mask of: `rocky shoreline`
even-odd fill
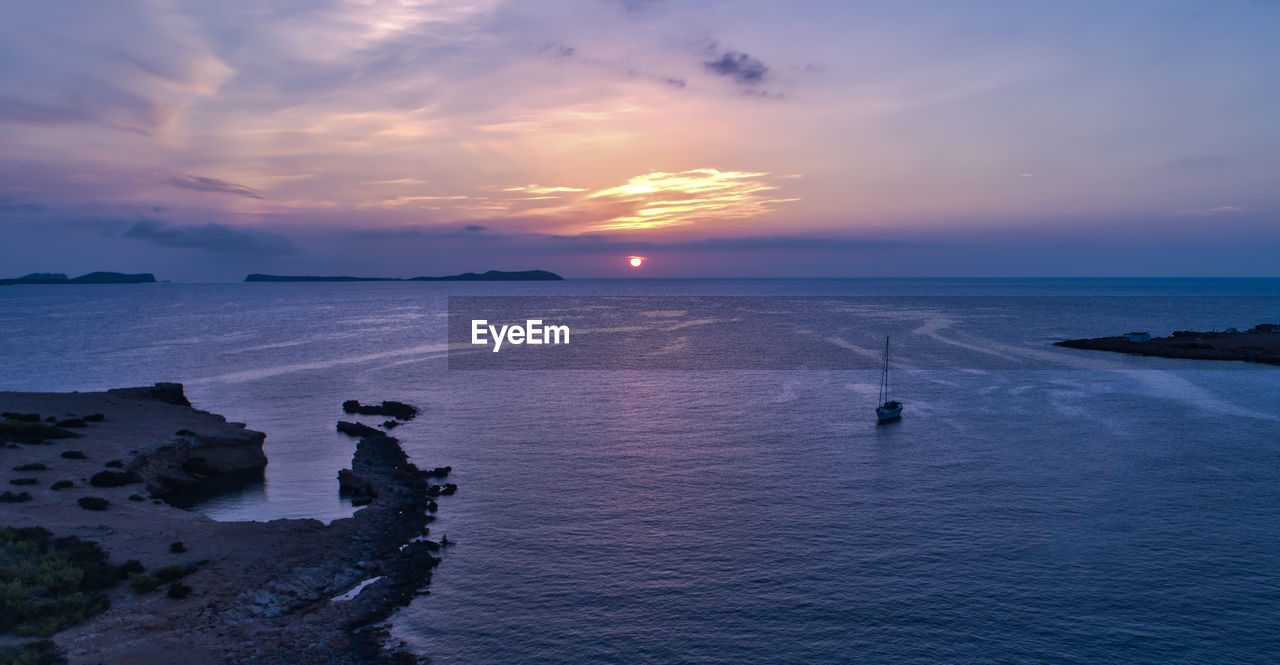
[[[1137,355],[1187,359],[1240,361],[1280,365],[1280,325],[1260,324],[1246,331],[1231,329],[1223,331],[1175,331],[1168,337],[1151,337],[1145,333],[1131,333],[1127,335],[1057,341],[1054,345],[1068,348],[1105,351]]]
[[[294,519],[265,522],[217,522],[156,499],[228,475],[261,472],[266,463],[261,446],[266,435],[189,406],[178,384],[93,393],[0,393],[0,409],[11,416],[50,415],[59,425],[91,413],[100,417],[66,437],[38,443],[7,443],[0,451],[5,487],[22,478],[35,478],[23,487],[29,499],[0,505],[0,526],[43,527],[57,536],[73,536],[98,543],[116,566],[135,559],[152,571],[165,566],[191,571],[180,582],[190,592],[179,598],[160,593],[140,593],[124,583],[109,591],[110,609],[51,637],[69,663],[201,663],[414,663],[418,659],[389,641],[383,621],[428,585],[442,545],[427,538],[437,498],[456,489],[456,485],[433,485],[432,480],[448,474],[448,467],[422,471],[410,462],[397,440],[376,429],[361,432],[349,469],[342,470],[342,487],[359,486],[366,505],[350,517],[326,525],[316,520]],[[107,469],[122,484],[88,482]],[[104,499],[104,510],[87,509],[81,499]]]

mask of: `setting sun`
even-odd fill
[[[637,256],[633,256],[628,259],[629,263],[632,267],[637,268],[643,264],[645,257]]]

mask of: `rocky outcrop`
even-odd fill
[[[344,413],[360,415],[374,415],[387,416],[404,421],[412,420],[418,413],[418,408],[401,402],[384,400],[379,404],[362,404],[357,400],[347,400],[342,404]]]
[[[169,441],[148,450],[139,450],[127,468],[142,480],[151,494],[159,497],[208,482],[220,476],[260,474],[268,462],[263,449],[265,433],[247,429],[242,423],[229,423],[222,417],[212,417],[210,424],[197,431],[185,429],[173,434]],[[147,397],[167,404],[190,406],[180,383],[159,383],[149,387],[118,389],[108,393],[137,397]]]
[[[169,404],[181,406],[191,406],[190,401],[186,398],[183,385],[179,383],[161,382],[148,387],[123,388],[109,390],[108,393],[124,396],[148,398]]]
[[[1188,359],[1240,361],[1280,365],[1280,327],[1272,324],[1260,324],[1244,332],[1229,328],[1224,331],[1175,331],[1168,337],[1144,337],[1139,334],[1058,341],[1053,345],[1075,349],[1105,351],[1135,355]]]
[[[389,646],[385,628],[371,625],[388,617],[397,608],[408,603],[428,582],[440,559],[431,554],[441,546],[427,540],[430,502],[425,474],[410,462],[397,440],[381,433],[360,438],[350,468],[339,472],[340,486],[347,491],[359,491],[369,503],[350,518],[335,520],[328,528],[328,552],[321,563],[298,567],[262,587],[244,591],[223,621],[268,621],[273,642],[247,643],[235,651],[235,661],[272,664],[301,662],[380,663],[417,662],[412,657]],[[332,649],[335,631],[342,634],[342,649]],[[336,599],[345,591],[352,597]]]
[[[378,429],[359,423],[344,421],[338,421],[336,430],[340,433],[355,437],[375,436],[383,433]]]

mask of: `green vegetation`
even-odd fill
[[[25,485],[34,485],[39,483],[39,480],[36,478],[15,478],[10,480],[11,484],[20,486]]]
[[[110,502],[107,499],[98,497],[82,497],[76,500],[79,506],[87,510],[104,511],[108,508]]]
[[[32,497],[29,492],[24,491],[16,494],[9,491],[5,491],[0,496],[0,503],[16,503],[30,501]]]
[[[38,471],[49,470],[48,466],[42,463],[29,463],[13,467],[13,471],[23,472]]]
[[[105,420],[105,416],[100,413],[95,413],[83,417],[82,419],[87,422],[100,422]]]
[[[186,429],[181,429],[176,432],[176,436],[193,436],[196,434],[190,430]]]
[[[96,543],[83,541],[75,537],[54,538],[48,530],[38,527],[16,528],[0,527],[0,633],[46,637],[74,624],[79,623],[107,609],[110,603],[104,591],[117,582],[115,568],[107,563],[107,555]]]
[[[138,593],[148,593],[154,590],[160,586],[162,582],[159,578],[151,574],[143,573],[135,573],[128,576],[130,584]]]
[[[128,579],[131,575],[136,574],[145,573],[145,567],[137,559],[131,559],[116,567],[116,575],[120,580]]]
[[[57,422],[57,426],[65,428],[83,428],[87,426],[85,420],[78,418],[69,418]]]
[[[74,482],[70,480],[61,480],[53,483],[50,487],[50,489],[55,490],[59,490],[67,488],[74,487]]]
[[[153,571],[153,574],[163,582],[173,582],[189,574],[192,570],[184,566],[175,564],[163,567]]]
[[[112,468],[124,468],[124,462],[120,460],[112,460],[105,463],[104,466]]]
[[[59,439],[77,437],[77,434],[55,426],[44,423],[9,418],[0,421],[0,439],[19,443],[36,444],[45,443],[47,439]]]
[[[4,412],[0,414],[0,418],[8,420],[14,420],[28,422],[40,422],[40,416],[36,413],[26,413]]]
[[[176,582],[171,583],[167,593],[170,598],[179,599],[185,598],[192,590],[192,588],[180,582]]]
[[[55,645],[49,640],[42,640],[13,646],[0,646],[0,662],[6,663],[10,665],[64,665],[67,661],[58,651]]]
[[[104,470],[94,474],[89,481],[92,486],[101,488],[120,487],[138,481],[136,475],[132,473],[108,470]]]
[[[176,541],[171,543],[168,550],[172,553],[182,553],[186,552],[185,544],[181,541]]]
[[[78,450],[69,450],[61,452],[61,457],[68,459],[86,459],[84,453]]]
[[[169,565],[146,573],[138,561],[129,561],[117,569],[121,574],[125,574],[131,586],[139,593],[149,593],[165,584],[170,584],[169,593],[172,597],[183,598],[191,589],[180,584],[179,580],[197,569],[198,564],[186,566],[180,565]],[[180,588],[177,596],[173,595],[175,584]]]

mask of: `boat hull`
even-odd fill
[[[876,413],[877,423],[881,423],[893,420],[900,419],[903,407],[901,403],[893,402],[877,408]]]

